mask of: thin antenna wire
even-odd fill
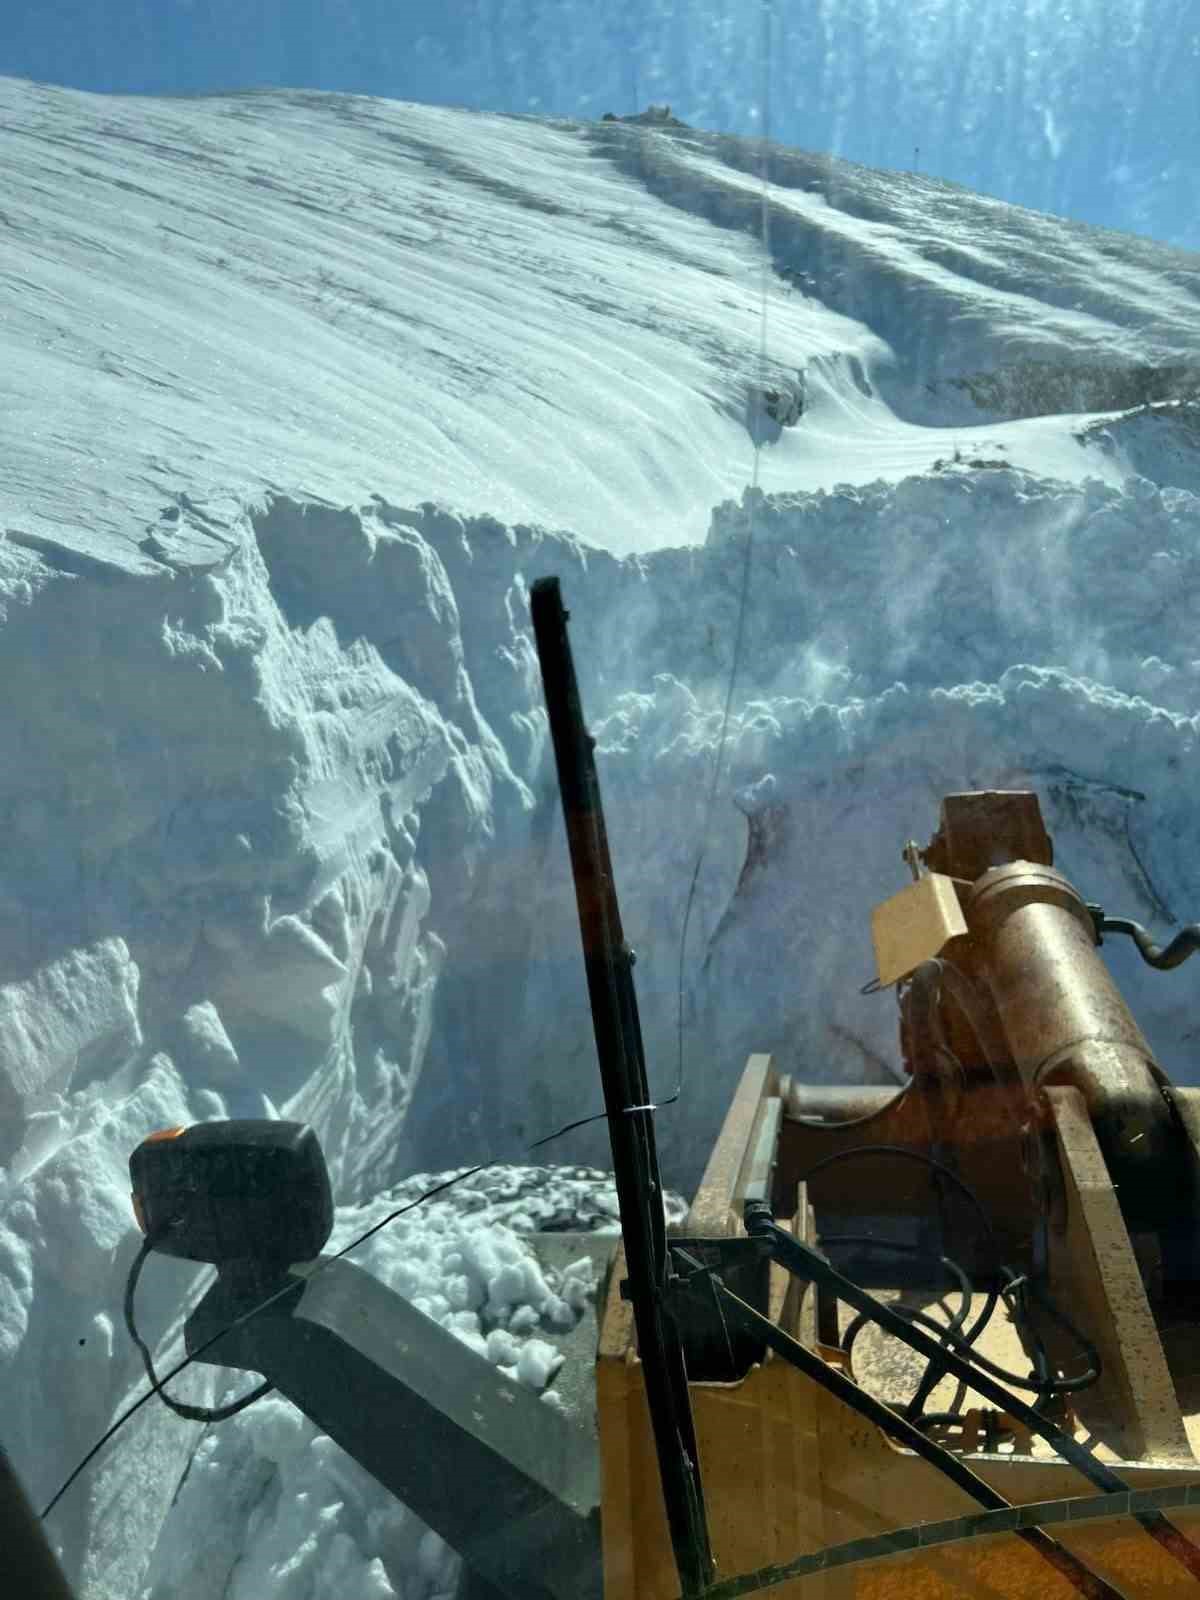
[[[674,1093],[660,1105],[674,1104],[682,1092],[684,1076],[684,978],[688,932],[700,873],[708,847],[716,798],[724,766],[732,704],[740,670],[744,640],[759,487],[762,441],[761,430],[756,428],[749,519],[745,542],[736,632],[716,758],[706,802],[701,839],[688,890],[679,946],[677,993],[677,1081]],[[766,388],[767,368],[766,348],[771,261],[770,250],[769,158],[771,31],[771,0],[762,0],[761,68],[761,241],[762,245],[758,380],[760,399]]]

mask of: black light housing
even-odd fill
[[[308,1124],[263,1119],[218,1121],[165,1130],[148,1136],[130,1156],[133,1207],[141,1230],[153,1239],[153,1247],[164,1254],[214,1264],[252,1261],[283,1266],[315,1258],[333,1230],[333,1204],[328,1173],[318,1139]]]

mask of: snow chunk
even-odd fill
[[[0,1228],[0,1361],[6,1362],[14,1356],[20,1347],[27,1329],[33,1282],[32,1252],[27,1241],[8,1228]]]
[[[143,1042],[138,1016],[139,973],[122,938],[110,938],[44,966],[27,981],[0,986],[0,1162],[7,1162],[21,1143],[22,1120],[48,1096],[114,1074],[134,1057]]]
[[[560,1286],[560,1295],[568,1307],[577,1314],[582,1313],[596,1292],[597,1282],[597,1273],[594,1259],[590,1256],[583,1256],[568,1265],[563,1271]]]
[[[330,1041],[338,1006],[333,988],[348,972],[326,943],[295,915],[288,914],[272,921],[264,938],[245,951],[244,957],[231,963],[221,977],[220,994],[251,1013],[287,1025],[319,1041]]]
[[[486,1346],[487,1359],[495,1365],[508,1366],[515,1364],[518,1358],[518,1345],[511,1332],[497,1327],[488,1335]]]
[[[544,1389],[549,1380],[562,1364],[564,1357],[554,1346],[543,1340],[530,1337],[521,1348],[517,1361],[517,1376],[519,1381],[528,1387],[539,1390]]]
[[[174,1059],[187,1080],[231,1081],[240,1075],[239,1059],[216,1008],[210,1000],[187,1007],[180,1024],[179,1037],[173,1049]]]
[[[228,1111],[225,1103],[221,1096],[212,1090],[198,1090],[191,1096],[200,1120],[209,1121],[222,1121],[228,1119]]]

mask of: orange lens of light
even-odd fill
[[[181,1125],[172,1127],[154,1132],[146,1137],[143,1143],[156,1142],[176,1138],[187,1131],[186,1127]]]

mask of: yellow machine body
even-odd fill
[[[883,984],[938,952],[970,978],[984,1001],[971,1030],[949,1004],[941,1021],[959,1076],[916,1070],[909,1091],[816,1088],[779,1073],[766,1054],[749,1058],[686,1221],[672,1238],[711,1241],[743,1239],[742,1203],[749,1191],[769,1195],[776,1222],[819,1249],[822,1235],[883,1218],[930,1219],[938,1201],[928,1170],[915,1161],[853,1159],[814,1169],[833,1153],[863,1146],[952,1151],[956,1172],[977,1195],[1016,1270],[1035,1274],[1100,1352],[1100,1380],[1062,1405],[1057,1418],[1136,1490],[1200,1481],[1200,1319],[1179,1286],[1163,1282],[1174,1222],[1195,1213],[1200,1092],[1169,1087],[1105,968],[1084,902],[1053,864],[1033,794],[948,796],[939,832],[922,858],[941,880],[933,889],[910,884],[905,910],[874,923]],[[754,1572],[848,1541],[972,1515],[980,1509],[950,1480],[768,1350],[737,1376],[689,1383],[718,1579]],[[629,1306],[619,1292],[625,1264],[618,1252],[602,1312],[597,1366],[605,1600],[675,1600],[679,1592]],[[891,1553],[755,1590],[785,1600],[882,1600],[886,1596],[971,1600],[1079,1594],[1012,1532]],[[937,1435],[1013,1505],[1089,1500],[1097,1490],[1039,1439],[968,1391],[955,1424]],[[1068,1503],[1053,1524],[1053,1535],[1131,1600],[1192,1594],[1198,1583],[1127,1515],[1074,1515]],[[771,1320],[830,1364],[847,1370],[835,1308],[772,1261],[765,1295]],[[914,1388],[924,1362],[893,1341],[859,1339],[853,1375],[864,1388],[898,1406]],[[977,1348],[1006,1369],[1029,1366],[1018,1325],[998,1313]],[[1195,1504],[1171,1508],[1171,1521],[1200,1541],[1200,1489]],[[1170,1164],[1172,1193],[1164,1197],[1141,1156]],[[877,1287],[879,1297],[932,1306],[938,1295]],[[967,1260],[979,1245],[963,1233],[952,1252]],[[1050,1328],[1045,1342],[1056,1361],[1061,1352]]]

